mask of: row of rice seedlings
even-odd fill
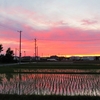
[[[55,74],[48,74],[44,75],[46,74],[37,75],[39,74],[35,75],[34,81],[35,85],[34,84],[35,91],[36,93],[34,94],[41,94],[46,95],[51,94],[56,95],[54,94],[59,95],[100,95],[100,93],[99,86],[100,86],[99,83],[100,80],[99,79],[100,77],[98,76],[94,77],[96,76],[90,75],[69,75],[61,74],[63,75]],[[29,79],[28,82],[29,84]],[[99,92],[97,92],[98,90]]]
[[[18,94],[19,92],[19,87],[18,89],[19,85],[19,75],[17,73],[16,75],[14,74],[12,79],[11,77],[9,81],[6,76],[8,75],[4,74],[2,78],[1,76],[1,80],[2,80],[0,84],[0,94]],[[15,80],[16,80],[16,81],[15,82]]]
[[[90,70],[86,69],[88,70],[82,69],[84,70],[80,69],[30,69],[32,70],[26,69],[17,69],[19,70],[14,70],[14,72],[100,72],[100,70],[88,69]]]
[[[36,74],[35,76],[34,74],[34,78],[33,81],[35,82],[29,81],[29,79],[25,82],[28,83],[28,84],[31,83],[31,87],[29,88],[33,87],[33,90],[31,89],[33,92],[33,94],[46,95],[50,95],[48,94],[56,95],[54,94],[59,95],[100,95],[99,84],[99,75],[98,78],[96,74],[96,77],[92,75],[69,75],[61,74],[63,75],[55,74]],[[27,85],[26,83],[26,90],[27,90]],[[27,77],[31,75],[29,75],[27,76],[26,74]],[[33,84],[34,83],[34,86]]]
[[[0,84],[0,88],[1,86],[0,90],[0,94],[19,94],[19,84],[15,82],[13,83],[12,83],[6,82],[8,83],[4,83]]]
[[[21,74],[20,77],[18,75],[14,75],[13,78],[8,81],[2,81],[2,84],[0,84],[0,93],[5,94],[24,94],[28,95],[32,94],[41,95],[87,95],[96,96],[100,96],[100,76],[98,75],[82,75],[76,74],[78,75],[68,74]]]

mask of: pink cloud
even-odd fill
[[[100,42],[100,40],[95,41],[97,40],[100,35],[98,33],[100,32],[86,31],[78,29],[70,28],[66,27],[68,28],[53,28],[50,30],[43,31],[33,30],[32,29],[27,27],[27,29],[25,28],[24,32],[22,32],[23,35],[24,33],[26,37],[22,36],[22,54],[25,50],[27,55],[33,55],[34,53],[34,40],[35,36],[37,39],[37,43],[39,50],[39,55],[42,55],[43,52],[43,55],[61,54],[67,54],[68,56],[68,54],[72,55],[79,54],[90,54],[94,53],[92,54],[98,53],[98,46],[99,46],[98,42]],[[12,41],[12,44],[9,44],[13,49],[17,47],[18,48],[19,48],[19,44],[14,45]],[[10,41],[11,39],[11,38],[6,36],[6,41]],[[13,41],[16,41],[17,39],[18,43],[19,43],[18,39],[20,38],[13,38]],[[28,34],[25,33],[29,32],[28,33]],[[11,33],[12,35],[14,34],[12,33]],[[30,39],[33,38],[33,40]],[[10,31],[9,34],[10,36]],[[30,37],[32,38],[29,38]],[[7,45],[8,47],[8,44]]]
[[[27,23],[23,21],[21,23],[21,21],[15,18],[16,19],[12,19],[12,16],[14,16],[18,15],[18,11],[14,10],[15,11],[11,10],[13,11],[7,12],[13,15],[9,18],[4,19],[4,23],[2,20],[2,24],[4,28],[1,29],[0,30],[0,36],[2,39],[1,41],[0,39],[1,45],[3,42],[4,48],[6,48],[11,47],[14,51],[16,47],[17,48],[19,49],[19,32],[18,34],[17,30],[22,30],[22,54],[25,50],[27,55],[33,55],[34,53],[34,38],[37,38],[37,43],[39,50],[39,55],[44,55],[61,54],[66,55],[85,54],[94,54],[99,53],[100,49],[99,48],[99,43],[100,41],[98,37],[100,37],[99,32],[100,34],[100,31],[84,30],[76,28],[66,26],[62,26],[64,25],[64,22],[62,21],[55,22],[51,22],[52,25],[53,26],[46,29],[42,29],[40,30],[37,28],[36,30],[34,23],[33,26],[29,23]],[[19,18],[22,16],[22,18],[23,20],[27,20],[29,18],[36,21],[36,22],[46,24],[44,25],[48,25],[50,24],[45,22],[42,19],[46,18],[43,15],[39,20],[40,15],[39,17],[33,16],[38,13],[33,12],[33,13],[27,10],[19,9],[22,13],[26,14],[26,16],[22,15],[20,15]],[[97,23],[97,21],[83,20],[82,21],[83,25],[89,25]],[[60,27],[55,27],[55,26],[59,26]],[[4,27],[9,27],[7,28]],[[16,9],[18,9],[17,7]]]
[[[91,20],[85,19],[83,20],[82,21],[82,25],[92,25],[98,23],[96,20]]]
[[[64,40],[69,41],[73,40],[71,41],[77,40],[81,40],[79,41],[85,40],[98,39],[99,31],[84,30],[79,29],[75,28],[66,27],[62,28],[52,28],[48,30],[40,30],[42,31],[36,30],[32,30],[30,34],[31,37],[36,37],[40,39],[47,39],[56,40],[54,41],[59,40]]]
[[[37,37],[37,45],[38,45],[40,49],[39,50],[40,55],[44,52],[45,55],[56,54],[60,53],[61,54],[71,54],[69,55],[74,54],[72,55],[77,54],[89,54],[96,53],[98,46],[99,46],[98,43],[100,40],[96,40],[100,35],[98,33],[100,32],[90,31],[92,30],[88,31],[80,30],[81,29],[70,28],[66,27],[68,28],[53,28],[50,30],[42,31],[34,30],[30,32],[29,36],[33,38]],[[28,45],[28,48],[32,48],[32,53],[34,50],[34,40],[29,43],[27,41],[25,44],[23,42],[23,45],[26,45],[25,49],[26,47],[27,49],[27,45]],[[29,46],[28,44],[30,44]]]

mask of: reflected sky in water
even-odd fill
[[[13,74],[9,73],[10,74],[0,74],[0,94],[16,94],[23,95],[21,94],[30,95],[34,95],[32,94],[39,95],[72,95],[87,95],[96,96],[100,96],[100,74],[68,74],[34,74],[30,73],[32,74],[27,73],[29,74],[22,73],[18,74],[18,73]]]

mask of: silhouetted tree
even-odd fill
[[[0,61],[2,64],[4,57],[4,55],[2,53],[0,56]]]
[[[3,50],[3,47],[1,43],[0,46],[0,54]],[[3,57],[5,56],[1,54],[0,57],[0,62],[2,62]]]
[[[12,48],[9,48],[6,50],[5,59],[4,58],[5,62],[9,63],[12,62],[13,62],[14,55],[13,50],[10,49]]]
[[[3,50],[3,47],[1,43],[0,46],[0,54]]]
[[[51,55],[53,56],[50,56],[50,58],[58,60],[59,58],[59,57],[55,55]]]
[[[6,51],[6,55],[14,56],[12,55],[14,55],[13,50],[10,49],[12,48],[8,48]]]

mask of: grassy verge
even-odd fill
[[[100,64],[98,63],[89,63],[91,62],[87,63],[71,63],[67,62],[69,63],[65,62],[36,62],[38,63],[33,63],[21,64],[11,65],[3,66],[5,65],[0,66],[0,73],[5,72],[6,73],[7,72],[11,73],[9,72],[14,72],[14,70],[29,69],[29,70],[36,69],[100,69]]]

